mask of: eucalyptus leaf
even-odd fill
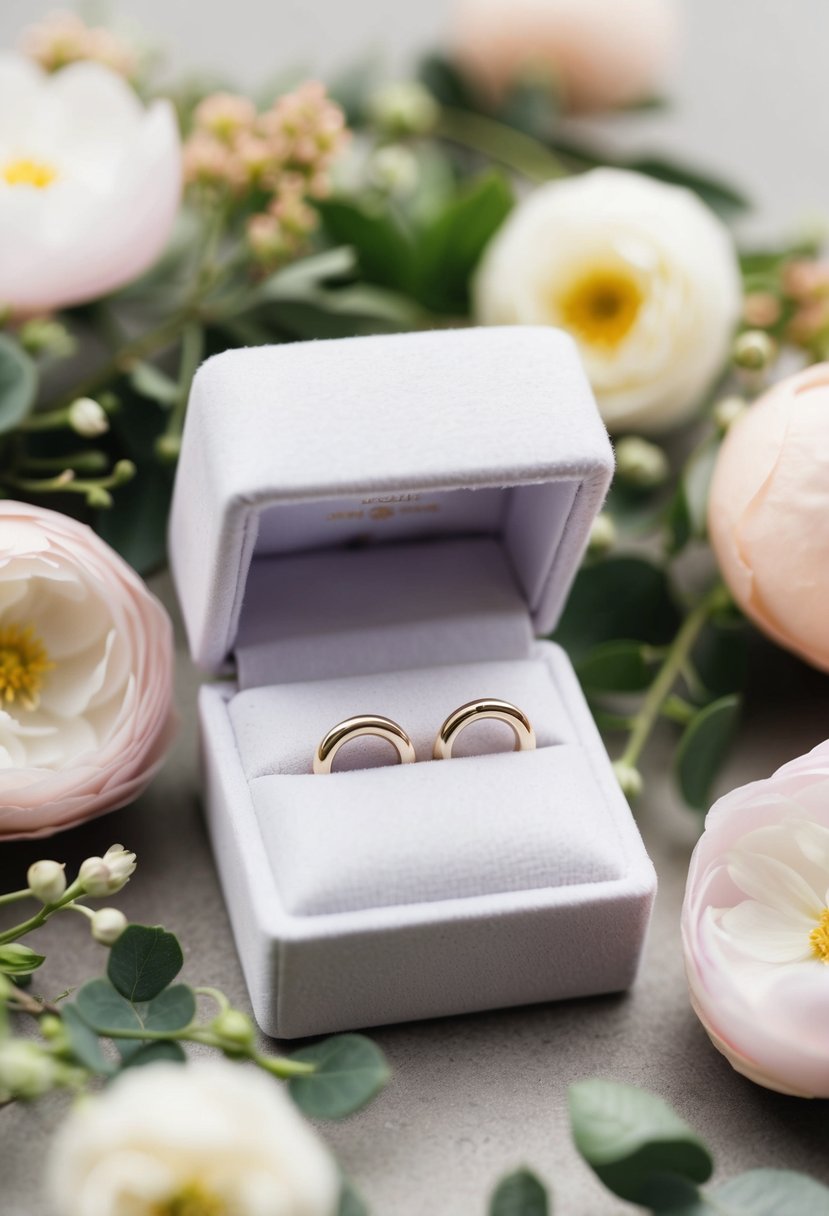
[[[589,692],[636,692],[648,687],[652,679],[653,661],[649,656],[649,648],[636,641],[620,640],[603,643],[591,650],[576,666],[576,672],[583,687]]]
[[[101,1035],[105,1035],[109,1032],[130,1031],[139,1031],[143,1029],[141,1020],[134,1006],[103,977],[86,982],[77,992],[74,1005],[78,1013],[86,1024]]]
[[[676,776],[682,796],[691,808],[704,811],[708,809],[713,783],[731,744],[738,722],[741,705],[740,696],[729,694],[707,705],[696,714],[684,731],[675,759]]]
[[[711,480],[718,455],[720,443],[718,439],[709,442],[696,451],[687,463],[682,479],[692,535],[700,539],[706,536],[708,497]]]
[[[575,580],[554,637],[568,652],[574,663],[578,663],[595,647],[606,642],[622,640],[662,645],[671,641],[678,626],[679,614],[664,570],[643,558],[619,555],[582,566]]]
[[[154,1032],[170,1032],[182,1030],[192,1022],[196,1014],[196,999],[192,989],[184,984],[177,984],[166,988],[150,1001],[138,1006],[137,1010],[145,1028]]]
[[[122,996],[133,1002],[151,1001],[176,978],[184,962],[180,944],[175,936],[161,928],[129,924],[110,950],[107,973],[112,984]]]
[[[560,110],[560,97],[555,88],[552,77],[545,79],[528,77],[515,83],[494,115],[499,121],[541,141],[547,141],[553,132]]]
[[[138,1049],[123,1056],[123,1068],[140,1067],[160,1061],[178,1063],[185,1063],[187,1059],[186,1053],[179,1042],[172,1040],[159,1041],[134,1044]]]
[[[7,945],[0,946],[0,972],[14,979],[25,976],[29,976],[42,965],[45,960],[45,956],[39,955],[29,947],[19,943],[11,943]]]
[[[691,687],[691,694],[698,699],[708,701],[742,689],[747,676],[748,666],[748,634],[747,623],[742,616],[735,614],[729,617],[715,618],[704,627],[692,651],[691,664],[701,687]]]
[[[64,1006],[61,1011],[61,1018],[68,1037],[73,1055],[81,1065],[98,1075],[111,1075],[116,1071],[115,1066],[105,1056],[98,1036],[82,1017],[75,1005],[70,1004]]]
[[[633,1086],[592,1078],[572,1086],[568,1094],[572,1130],[576,1147],[606,1187],[623,1199],[650,1207],[662,1180],[676,1178],[695,1185],[704,1182],[710,1177],[713,1166],[708,1150],[696,1133],[660,1098]]]
[[[711,1212],[721,1216],[829,1216],[829,1189],[809,1176],[791,1170],[773,1169],[757,1169],[745,1173],[714,1188],[708,1193],[712,1201]]]
[[[32,409],[37,394],[38,378],[34,362],[16,342],[9,335],[0,333],[0,434],[8,432],[18,426]]]
[[[520,1169],[503,1178],[496,1187],[489,1205],[489,1216],[549,1216],[551,1209],[545,1187],[535,1175],[526,1169]]]
[[[357,265],[357,258],[354,250],[348,246],[325,251],[319,254],[300,259],[291,263],[270,275],[259,287],[255,299],[260,302],[296,300],[306,298],[322,283],[335,279],[341,279],[355,275]]]
[[[370,1039],[358,1034],[347,1034],[329,1038],[311,1046],[299,1050],[292,1055],[293,1060],[316,1064],[317,1069],[313,1074],[291,1078],[288,1084],[292,1096],[304,1114],[318,1118],[342,1118],[362,1108],[384,1087],[390,1077],[389,1068],[381,1051]]]
[[[418,70],[418,76],[421,82],[442,105],[469,110],[478,110],[480,106],[474,89],[455,65],[446,58],[436,54],[430,54],[421,60]]]
[[[98,512],[95,525],[97,532],[140,574],[145,577],[165,565],[167,546],[167,527],[173,482],[172,471],[153,460],[146,460],[138,465],[135,476],[126,484],[113,490],[113,505]]]
[[[666,513],[665,520],[668,536],[667,551],[670,556],[674,556],[683,550],[693,536],[693,525],[690,507],[688,500],[684,483],[680,481],[676,491],[668,506]]]

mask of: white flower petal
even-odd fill
[[[735,848],[728,855],[728,872],[735,883],[748,896],[782,912],[798,913],[815,920],[820,917],[824,905],[814,890],[796,870],[774,858],[742,848]]]
[[[732,908],[721,910],[718,916],[719,927],[728,937],[733,946],[756,960],[772,963],[781,963],[801,961],[813,957],[808,937],[815,925],[815,921],[804,916],[779,911],[754,900],[746,900]]]

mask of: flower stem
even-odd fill
[[[0,945],[15,941],[45,924],[53,915],[69,905],[76,899],[84,894],[83,886],[76,881],[68,887],[65,893],[57,903],[51,904],[45,904],[29,919],[0,933]]]
[[[528,135],[492,118],[450,107],[443,107],[434,132],[438,137],[480,153],[534,182],[543,182],[567,176],[567,170],[557,156],[542,143]]]
[[[26,888],[0,896],[0,906],[10,904],[19,901],[32,895],[30,888]]]
[[[628,741],[619,763],[635,768],[642,752],[683,668],[686,664],[700,634],[712,613],[723,605],[727,592],[719,582],[696,606],[687,616],[667,652],[666,656],[635,717]]]

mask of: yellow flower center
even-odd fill
[[[0,701],[10,705],[18,702],[23,709],[31,710],[36,709],[44,675],[54,667],[40,638],[35,634],[32,626],[21,627],[15,623],[0,627]]]
[[[198,1181],[188,1184],[153,1210],[153,1216],[231,1216],[225,1201],[207,1190]]]
[[[631,274],[619,269],[599,268],[590,271],[569,285],[556,302],[562,325],[576,337],[591,345],[613,348],[623,340],[635,323],[644,299],[639,283]]]
[[[811,932],[809,939],[814,957],[824,963],[829,963],[829,906],[823,910],[816,926]]]
[[[0,171],[2,177],[8,185],[13,186],[25,185],[41,189],[47,188],[54,182],[58,175],[55,167],[47,162],[25,157],[21,157],[7,162]]]

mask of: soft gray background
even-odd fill
[[[709,1045],[686,1004],[677,922],[695,823],[675,802],[665,770],[669,751],[653,754],[640,822],[662,882],[641,980],[631,995],[385,1029],[375,1032],[394,1068],[394,1083],[368,1111],[325,1132],[377,1216],[472,1216],[485,1211],[485,1197],[501,1172],[526,1161],[553,1184],[558,1212],[606,1216],[626,1210],[596,1183],[569,1143],[565,1089],[574,1079],[599,1074],[647,1086],[668,1098],[716,1147],[720,1177],[761,1164],[804,1169],[829,1182],[825,1145],[826,1106],[770,1095],[737,1076]],[[826,113],[826,49],[829,44],[829,6],[821,0],[687,0],[685,56],[674,87],[675,111],[614,124],[621,139],[679,150],[742,181],[759,205],[754,230],[780,234],[818,214],[829,215],[829,162]],[[179,933],[186,946],[186,977],[195,983],[219,985],[244,1006],[246,997],[199,814],[193,711],[196,681],[182,650],[178,693],[185,726],[172,760],[152,790],[137,806],[44,845],[4,846],[0,863],[0,889],[18,885],[30,861],[51,854],[72,864],[120,839],[138,851],[141,869],[118,902],[133,920],[165,924]],[[416,47],[436,43],[446,18],[442,0],[392,6],[383,0],[199,3],[142,0],[116,9],[171,48],[174,66],[213,66],[252,84],[277,67],[299,61],[323,72],[374,45],[399,63]],[[722,788],[756,778],[829,735],[829,681],[759,642],[753,657],[749,710]],[[41,1196],[46,1138],[59,1120],[64,1105],[58,1100],[0,1113],[0,1210],[4,1216],[50,1216]],[[50,990],[58,991],[102,965],[80,919],[67,917],[43,933]],[[54,6],[50,3],[5,0],[0,9],[0,45],[11,43],[21,25]],[[169,603],[169,589],[163,580],[157,586]]]

